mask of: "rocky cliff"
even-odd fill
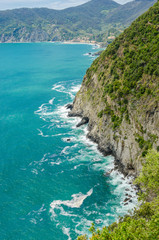
[[[140,17],[127,29],[94,61],[92,65],[87,71],[80,90],[77,94],[73,103],[73,108],[68,115],[73,116],[77,115],[82,117],[86,117],[90,120],[88,124],[89,132],[88,137],[97,142],[100,150],[107,154],[113,154],[125,173],[138,175],[142,166],[142,159],[146,154],[149,149],[154,148],[159,150],[159,68],[158,64],[159,54],[159,1],[151,9]]]

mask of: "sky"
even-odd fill
[[[88,0],[0,0],[0,10],[12,9],[16,8],[27,7],[31,8],[36,7],[45,7],[55,9],[62,9],[70,7],[75,6],[82,4],[86,2],[88,2]],[[119,3],[123,4],[127,2],[132,1],[133,0],[113,0]]]

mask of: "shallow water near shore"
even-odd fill
[[[79,88],[86,70],[91,64],[94,58],[86,53],[96,51],[92,45],[51,43],[28,43],[24,44],[0,44],[0,51],[1,55],[0,62],[0,112],[0,124],[1,128],[0,135],[1,142],[0,149],[0,194],[1,198],[0,205],[0,239],[13,239],[28,240],[35,239],[60,240],[75,239],[78,235],[86,233],[93,222],[100,228],[111,223],[134,207],[137,200],[134,188],[130,185],[131,179],[123,179],[123,175],[113,170],[109,176],[104,174],[113,168],[113,156],[104,157],[97,149],[97,145],[86,138],[87,126],[76,128],[79,118],[67,118],[68,111],[64,105],[72,102]],[[132,201],[125,205],[124,200],[127,194],[132,195]]]

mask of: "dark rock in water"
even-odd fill
[[[104,51],[102,50],[97,52],[96,52],[91,55],[93,56],[100,56],[100,54]]]
[[[68,137],[67,142],[70,142],[72,140],[69,138]]]
[[[111,169],[111,170],[105,173],[104,172],[104,176],[109,176],[112,172],[114,169]]]
[[[88,123],[89,122],[89,118],[87,117],[83,117],[81,121],[76,125],[76,127],[80,127],[80,126]]]
[[[126,190],[125,188],[125,191],[129,191],[128,187]]]
[[[101,219],[97,219],[96,218],[95,223],[99,224],[103,221]]]
[[[66,109],[68,109],[72,110],[73,106],[73,104],[68,104],[64,107],[66,107]]]
[[[128,195],[129,198],[132,198],[132,195]]]
[[[126,205],[128,205],[128,203],[123,204]]]
[[[130,203],[132,203],[132,200],[129,200]]]
[[[128,198],[126,198],[125,197],[124,202],[130,201],[132,199]]]

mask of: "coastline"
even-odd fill
[[[77,44],[82,44],[96,46],[97,48],[101,48],[103,43],[94,42],[88,41],[89,42],[79,41],[37,41],[33,42],[0,42],[0,44],[25,44],[40,43],[50,43],[55,44],[53,43],[68,44],[74,45]]]
[[[98,147],[97,147],[99,151],[104,155],[102,156],[107,156],[112,155],[114,157],[114,161],[115,169],[118,169],[126,178],[126,176],[130,176],[134,178],[135,180],[136,176],[137,175],[135,175],[129,171],[125,171],[124,165],[121,162],[117,157],[116,152],[113,150],[108,148],[106,149],[100,146],[100,140],[99,138],[95,138],[90,134],[91,130],[91,126],[88,125],[88,132],[86,137],[92,141],[92,142],[96,143]],[[88,118],[77,112],[72,112],[73,107],[73,103],[70,104],[67,104],[65,107],[70,110],[68,113],[68,117],[77,117],[81,118],[81,121],[75,126],[78,127],[85,124],[89,123],[89,117],[87,121],[85,121],[85,118]]]
[[[134,191],[135,195],[136,196],[131,196],[131,193],[133,192],[127,193],[125,193],[125,197],[123,200],[123,204],[125,205],[129,205],[127,204],[131,203],[133,198],[136,197],[137,203],[138,201],[138,193],[140,189],[138,185],[133,184],[135,177],[132,173],[132,175],[127,172],[124,171],[124,168],[121,162],[116,158],[116,154],[111,152],[109,152],[104,149],[100,148],[98,141],[98,140],[89,135],[90,131],[89,126],[87,126],[87,129],[85,137],[91,141],[93,143],[97,145],[97,149],[104,157],[108,156],[112,156],[113,158],[113,165],[109,170],[109,171],[104,172],[104,176],[107,177],[107,176],[111,176],[112,173],[114,173],[118,175],[118,173],[121,174],[122,178],[121,177],[122,181],[128,181],[128,184],[131,190]],[[89,122],[83,122],[83,116],[78,114],[77,115],[73,115],[71,116],[71,110],[73,106],[73,104],[69,104],[65,105],[65,108],[68,109],[68,117],[73,117],[77,118],[78,119],[80,118],[77,125],[76,126],[77,128],[83,125],[85,125]],[[128,188],[125,190],[129,192],[129,189]],[[133,208],[134,209],[135,205]],[[122,209],[122,206],[121,207]],[[132,208],[131,209],[132,211]]]

